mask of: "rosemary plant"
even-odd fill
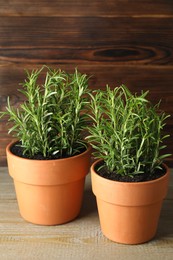
[[[24,154],[31,158],[38,154],[42,154],[46,159],[55,155],[59,158],[75,155],[81,151],[86,145],[82,133],[86,126],[88,119],[85,110],[88,103],[88,79],[86,75],[81,73],[76,69],[73,74],[69,74],[64,71],[51,69],[45,66],[44,66],[39,70],[27,71],[27,78],[19,91],[25,96],[26,100],[17,108],[11,107],[9,98],[8,97],[6,112],[1,112],[1,116],[7,115],[9,117],[9,121],[12,121],[13,125],[9,130],[20,142]],[[44,82],[42,85],[38,84],[38,79],[44,68],[48,69],[47,70]]]
[[[94,154],[96,158],[103,159],[109,173],[115,172],[123,176],[128,176],[132,177],[136,174],[144,173],[148,173],[152,174],[156,168],[161,168],[161,164],[164,158],[170,155],[166,154],[162,155],[159,152],[167,146],[163,144],[164,139],[169,136],[160,134],[165,124],[165,119],[169,116],[162,112],[159,111],[159,103],[154,106],[146,99],[148,92],[143,92],[138,96],[133,94],[123,85],[112,90],[107,86],[106,91],[101,90],[95,91],[95,93],[91,94],[91,104],[90,104],[92,112],[91,116],[93,123],[89,128],[89,136],[87,137],[95,150]]]

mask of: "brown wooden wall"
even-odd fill
[[[150,99],[155,102],[162,99],[162,108],[168,113],[173,115],[173,0],[86,0],[30,0],[26,1],[18,0],[0,0],[0,110],[4,110],[7,96],[11,97],[13,104],[17,104],[21,101],[21,97],[17,91],[20,82],[23,82],[25,76],[24,72],[24,68],[28,69],[37,68],[44,64],[59,67],[68,71],[72,71],[74,67],[78,67],[79,70],[93,76],[90,81],[90,88],[103,88],[107,83],[112,87],[124,83],[132,90],[137,91],[150,89]],[[0,120],[0,165],[6,165],[5,150],[5,146],[12,139],[7,133],[6,119]],[[173,123],[173,116],[167,122],[167,126],[165,130],[172,135]],[[169,139],[167,151],[173,153],[173,135]],[[169,163],[173,162],[172,156]]]

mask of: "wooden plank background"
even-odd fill
[[[26,1],[18,0],[0,0],[0,111],[5,109],[7,96],[9,95],[14,105],[18,105],[23,99],[17,91],[19,84],[25,79],[24,69],[29,69],[38,68],[45,64],[55,67],[59,67],[68,71],[73,71],[76,66],[81,71],[93,76],[90,80],[90,88],[104,88],[107,83],[113,87],[123,83],[127,85],[132,91],[150,90],[149,99],[155,103],[162,99],[162,103],[161,107],[168,113],[173,115],[173,1],[167,0],[159,0],[155,1],[149,0],[89,0],[85,1],[79,0],[54,0],[50,1],[46,0],[30,0]],[[5,147],[12,137],[7,134],[6,118],[0,120],[0,165],[6,165]],[[166,132],[171,134],[173,127],[173,119],[172,117],[167,120]],[[173,136],[167,140],[167,152],[172,153],[173,140]],[[169,157],[169,163],[173,165],[173,157]]]

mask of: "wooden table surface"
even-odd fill
[[[113,243],[103,236],[100,228],[95,198],[91,190],[90,174],[87,176],[84,194],[83,205],[79,217],[75,220],[64,225],[54,226],[40,226],[28,223],[21,218],[19,213],[12,179],[8,176],[8,171],[6,167],[2,167],[0,170],[0,259],[3,260],[9,259],[16,260],[35,260],[44,259],[48,260],[59,259],[66,260],[70,259],[79,260],[85,259],[92,260],[102,259],[107,260],[115,259],[120,260],[124,259],[143,260],[151,259],[156,260],[173,260],[173,175],[171,178],[168,194],[163,206],[157,234],[153,240],[147,243],[140,245],[132,245],[132,246]]]

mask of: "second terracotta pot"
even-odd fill
[[[158,179],[144,182],[132,183],[114,181],[106,179],[98,175],[95,171],[95,166],[100,161],[96,161],[91,168],[92,186],[93,192],[96,196],[98,209],[101,228],[104,235],[112,241],[125,244],[139,244],[151,240],[155,236],[157,229],[160,214],[163,200],[167,194],[169,174],[170,174],[168,167],[164,165],[166,172],[164,176]]]
[[[82,154],[65,159],[47,160],[32,160],[19,157],[11,153],[10,148],[13,143],[8,145],[6,149],[9,173],[14,181],[15,188],[20,212],[22,217],[26,220],[33,223],[43,225],[55,225],[65,223],[72,220],[77,217],[80,211],[83,196],[83,192],[85,177],[89,171],[90,163],[91,148],[90,147]]]

